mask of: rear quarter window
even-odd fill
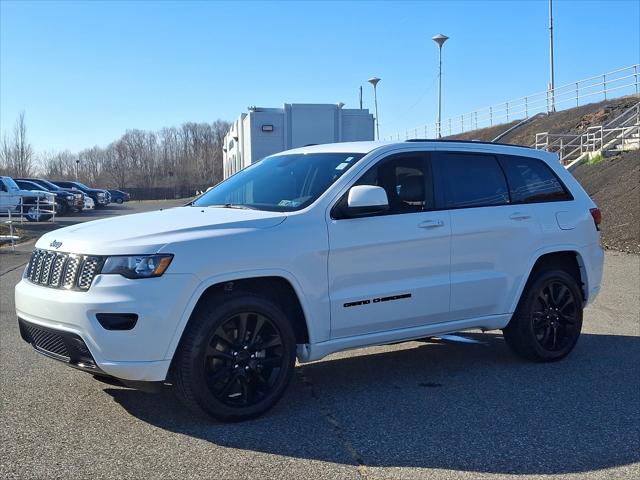
[[[572,196],[551,168],[541,160],[533,158],[516,156],[501,156],[500,161],[508,180],[512,203],[529,203],[572,200]]]

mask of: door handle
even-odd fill
[[[516,212],[509,216],[510,219],[515,220],[526,220],[531,218],[531,215],[528,214],[523,212]]]
[[[444,221],[440,220],[426,220],[418,225],[419,228],[422,228],[427,229],[440,227],[444,226]]]

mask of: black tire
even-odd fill
[[[122,203],[123,205],[123,199],[121,198],[117,198],[115,201],[116,203],[121,205]]]
[[[53,215],[45,213],[42,213],[42,210],[38,211],[37,207],[29,207],[26,212],[25,217],[29,222],[45,222],[51,219]]]
[[[538,362],[552,362],[562,359],[572,351],[576,344],[580,335],[583,318],[583,297],[576,279],[566,271],[553,268],[545,268],[533,273],[527,284],[511,321],[503,331],[505,341],[514,352],[527,359]]]
[[[193,313],[175,356],[172,368],[172,376],[178,396],[186,406],[196,413],[203,413],[221,421],[241,421],[259,416],[274,406],[286,390],[294,373],[296,353],[295,335],[288,319],[276,304],[252,294],[235,293],[230,295],[218,295],[205,300]]]

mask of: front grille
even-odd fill
[[[102,257],[77,255],[40,249],[36,249],[33,253],[27,268],[25,277],[32,283],[52,288],[60,288],[85,291],[89,289],[95,276],[100,270],[103,261]]]
[[[95,371],[99,370],[88,348],[82,338],[76,334],[68,332],[44,327],[31,323],[19,318],[18,320],[20,332],[23,339],[34,347],[39,352],[82,369],[86,370]]]

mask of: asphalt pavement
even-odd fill
[[[101,382],[39,355],[20,339],[14,312],[13,291],[33,244],[23,244],[14,254],[3,247],[0,254],[0,392],[2,403],[0,479],[133,478],[191,479],[196,478],[414,479],[541,478],[553,477],[583,479],[640,478],[640,256],[607,251],[603,289],[595,303],[586,310],[582,337],[573,353],[560,363],[534,364],[517,359],[507,348],[499,332],[463,334],[479,344],[445,341],[415,342],[343,352],[314,363],[297,367],[294,383],[279,404],[265,416],[245,423],[223,424],[192,415],[178,403],[169,387],[155,395]]]

